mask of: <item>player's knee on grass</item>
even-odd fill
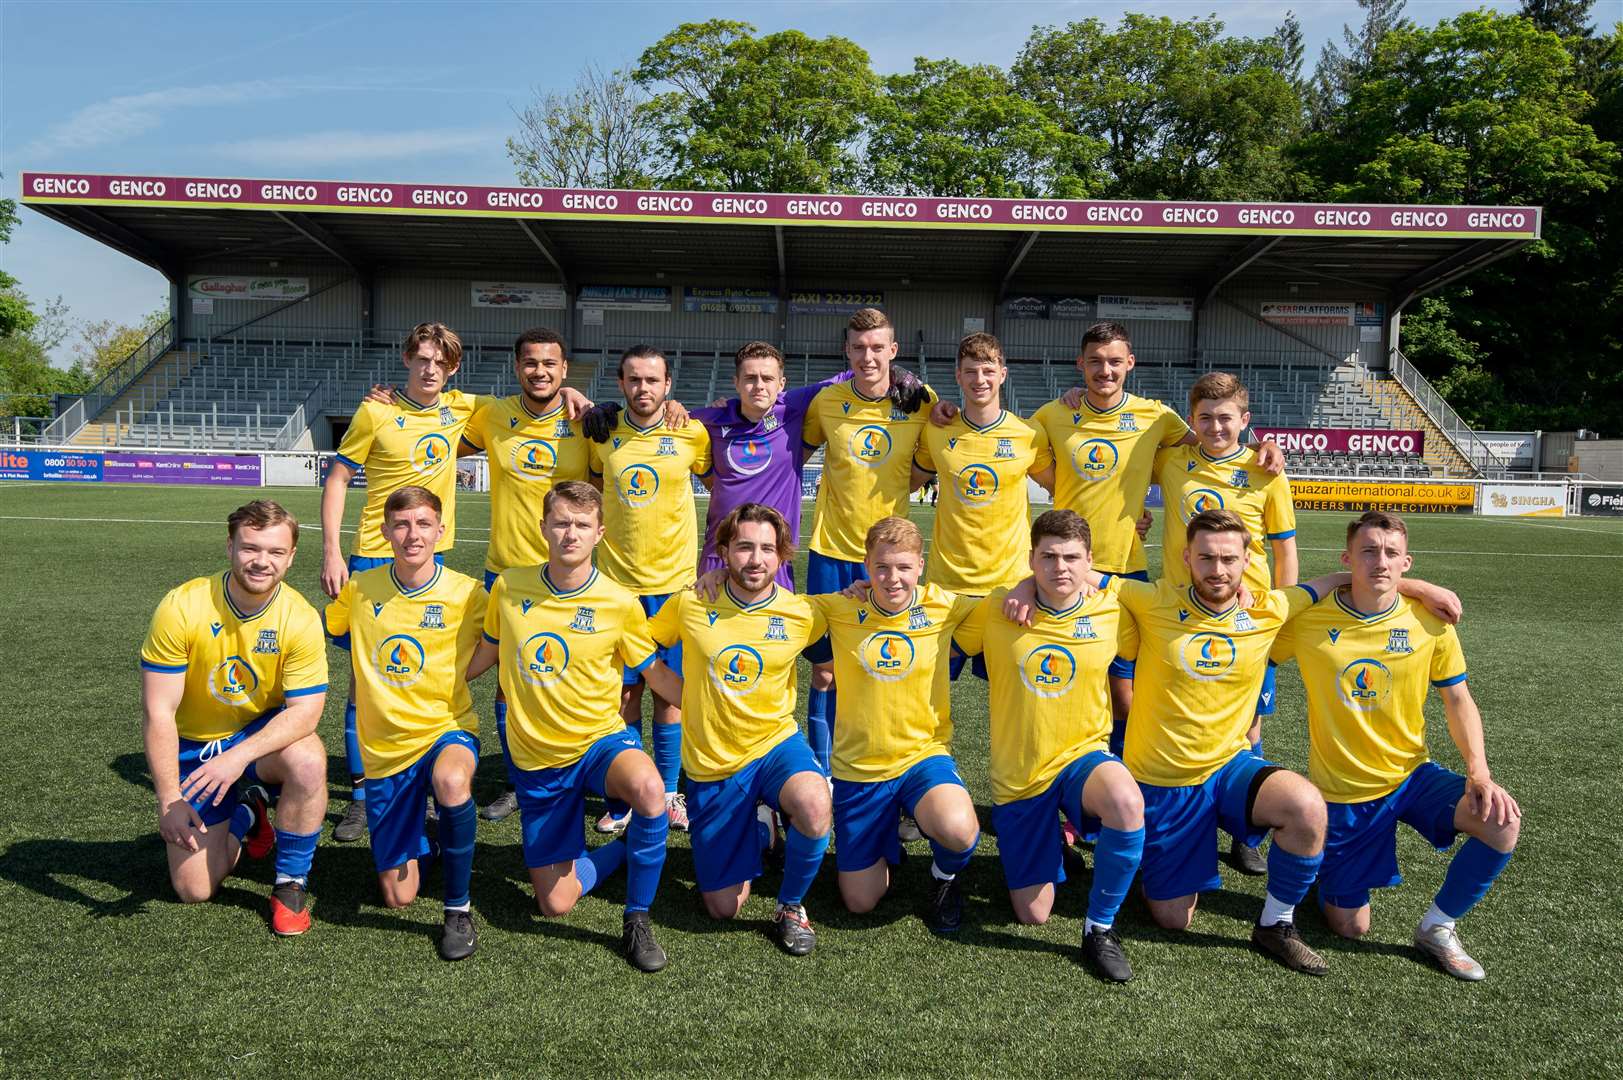
[[[178,898],[183,904],[196,904],[210,901],[219,886],[211,880],[206,868],[201,866],[194,869],[187,867],[184,871],[171,869],[171,882]]]
[[[1148,901],[1151,916],[1158,926],[1163,929],[1181,931],[1190,927],[1198,896],[1191,895],[1162,901]]]
[[[702,893],[702,899],[708,915],[712,918],[720,920],[730,920],[736,918],[750,895],[750,884],[746,882],[728,888]]]
[[[1051,914],[1055,896],[1055,887],[1051,882],[1010,891],[1011,904],[1017,921],[1025,925],[1042,925],[1047,922]]]
[[[379,884],[385,906],[392,909],[404,908],[414,902],[418,894],[420,883],[420,877],[413,862],[379,873]]]
[[[810,682],[810,689],[825,691],[833,687],[835,680],[833,662],[813,664]]]
[[[573,863],[561,863],[532,871],[532,881],[539,910],[545,917],[559,917],[569,914],[577,904],[580,897],[580,885],[578,879],[573,875]]]
[[[1355,940],[1363,937],[1369,932],[1371,919],[1371,909],[1367,904],[1359,908],[1343,908],[1325,903],[1323,910],[1326,921],[1334,933],[1342,937]]]
[[[889,864],[882,859],[877,863],[863,871],[839,873],[839,887],[842,900],[848,910],[854,914],[865,914],[873,911],[888,890],[890,874]]]

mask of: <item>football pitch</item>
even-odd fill
[[[767,935],[777,878],[770,870],[736,924],[715,924],[702,913],[686,835],[675,833],[653,919],[671,966],[654,977],[636,973],[617,953],[624,876],[613,878],[563,920],[538,917],[520,854],[518,817],[480,825],[471,896],[481,938],[477,957],[455,966],[437,959],[438,875],[409,910],[383,908],[366,844],[321,843],[311,881],[315,927],[305,938],[276,940],[265,922],[271,863],[245,861],[214,903],[184,908],[170,890],[141,743],[136,653],[155,604],[175,583],[224,568],[225,514],[252,494],[236,489],[0,484],[0,792],[0,1074],[393,1076],[1176,1075],[1292,1076],[1618,1074],[1623,1036],[1623,848],[1616,777],[1623,762],[1623,522],[1411,516],[1415,574],[1459,591],[1467,609],[1460,630],[1496,776],[1519,800],[1526,815],[1517,854],[1491,895],[1460,924],[1463,943],[1489,970],[1485,983],[1458,984],[1418,957],[1410,938],[1447,865],[1412,831],[1399,832],[1405,885],[1376,893],[1371,936],[1356,945],[1332,937],[1309,899],[1297,922],[1332,967],[1322,980],[1291,974],[1248,946],[1263,884],[1224,868],[1224,889],[1203,896],[1190,932],[1158,931],[1135,896],[1117,923],[1137,977],[1124,987],[1097,983],[1078,963],[1088,873],[1063,885],[1049,925],[1024,928],[1012,918],[991,832],[985,686],[968,677],[953,689],[957,757],[987,830],[967,874],[964,930],[953,939],[934,938],[922,924],[929,849],[914,843],[897,887],[872,916],[853,918],[840,908],[831,856],[806,902],[819,939],[808,959],[785,957]],[[1279,712],[1264,730],[1269,757],[1306,769],[1302,685],[1292,665],[1281,670]],[[1348,514],[1303,513],[1299,537],[1304,578],[1334,568]],[[463,494],[452,568],[478,576],[488,534],[488,497]],[[333,650],[334,686],[322,724],[334,797],[343,796],[342,655]],[[500,790],[502,770],[490,715],[493,674],[474,688],[487,739],[474,795],[482,805]],[[321,536],[309,528],[288,582],[317,604]],[[1454,768],[1459,762],[1434,694],[1427,711],[1434,758]],[[313,525],[320,493],[314,488],[265,491]],[[928,536],[930,508],[913,508]]]

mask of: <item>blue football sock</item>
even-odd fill
[[[358,737],[356,707],[355,702],[347,702],[345,709],[345,747],[347,764],[352,784],[352,797],[355,802],[364,801],[364,766]]]
[[[253,828],[255,815],[251,806],[245,802],[239,802],[232,811],[228,828],[230,833],[239,843],[243,841],[248,831]]]
[[[1300,904],[1317,876],[1323,860],[1323,852],[1309,856],[1298,855],[1285,850],[1276,838],[1267,855],[1267,893],[1280,902],[1291,907]]]
[[[581,889],[580,895],[583,897],[591,892],[597,884],[617,871],[626,862],[627,846],[625,839],[617,839],[589,851],[586,855],[574,860],[574,870]]]
[[[778,896],[779,903],[791,906],[800,905],[819,871],[829,844],[829,838],[827,834],[817,838],[809,838],[791,825],[787,830],[786,837],[783,875]]]
[[[301,834],[277,829],[274,868],[277,880],[289,879],[303,883],[307,882],[321,830]]]
[[[678,789],[681,760],[682,724],[678,722],[669,724],[653,724],[654,761],[664,783],[666,794],[674,794]]]
[[[1123,755],[1124,748],[1126,721],[1125,716],[1118,722],[1113,716],[1111,732],[1109,737],[1108,746],[1110,753],[1119,758]]]
[[[1437,907],[1452,918],[1461,918],[1483,898],[1510,860],[1513,852],[1501,852],[1473,837],[1466,841],[1452,859],[1443,884],[1435,898]]]
[[[656,816],[646,817],[633,812],[625,834],[627,853],[627,881],[625,910],[629,913],[649,910],[655,896],[666,857],[666,846],[669,826],[668,817],[663,811]]]
[[[1258,740],[1250,744],[1251,753],[1259,758],[1263,756],[1263,745],[1260,736]]]
[[[1093,883],[1089,895],[1087,919],[1106,927],[1111,926],[1125,899],[1142,858],[1145,836],[1144,827],[1129,831],[1101,827],[1094,855]]]
[[[460,908],[468,904],[477,820],[477,810],[471,798],[459,805],[449,806],[440,805],[439,835],[444,878],[444,903],[447,908]]]
[[[929,840],[934,859],[934,869],[939,870],[942,875],[954,877],[967,866],[978,844],[979,833],[968,848],[962,851],[951,851],[933,839]]]
[[[494,704],[494,713],[497,731],[504,756],[510,758],[507,731],[508,706],[506,700],[497,700]]]
[[[836,691],[811,689],[808,693],[808,710],[807,739],[814,757],[825,775],[831,775],[831,756],[836,698]]]

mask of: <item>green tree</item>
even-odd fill
[[[1099,181],[1091,165],[1103,146],[1098,141],[1068,134],[1033,102],[1017,92],[1007,73],[992,65],[965,65],[956,61],[916,58],[912,72],[884,77],[883,93],[873,109],[866,147],[865,189],[881,193],[959,197],[1085,197]]]
[[[0,268],[0,338],[17,333],[26,333],[33,325],[36,318],[25,296],[18,291],[18,281]],[[20,223],[16,210],[15,200],[0,198],[0,247],[8,243],[12,232]]]
[[[1357,31],[1344,23],[1342,47],[1328,41],[1322,48],[1307,97],[1311,124],[1316,130],[1324,127],[1334,113],[1343,107],[1372,61],[1377,48],[1390,32],[1413,25],[1403,15],[1407,0],[1357,0],[1366,14]]]
[[[1071,136],[1103,142],[1101,196],[1122,198],[1209,199],[1271,198],[1288,186],[1283,149],[1299,132],[1300,101],[1284,69],[1286,62],[1279,41],[1223,36],[1223,24],[1213,17],[1183,21],[1128,14],[1113,32],[1097,19],[1035,29],[1012,67],[1015,84]]]
[[[168,321],[170,312],[164,307],[151,312],[135,325],[119,324],[109,318],[84,324],[80,329],[75,366],[93,383],[127,358]]]
[[[878,83],[865,50],[837,35],[817,40],[794,29],[757,37],[753,25],[727,20],[681,24],[642,53],[632,78],[645,89],[663,88],[648,105],[657,122],[664,159],[662,185],[707,190],[822,192],[850,189],[861,181],[861,167],[856,151],[866,119],[877,99]]]
[[[607,72],[595,64],[585,67],[573,89],[566,93],[538,93],[531,104],[515,112],[521,129],[505,143],[520,182],[530,186],[636,188],[650,187],[657,163],[656,124],[645,94],[624,72]]]

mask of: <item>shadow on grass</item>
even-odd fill
[[[60,839],[36,839],[17,842],[0,854],[0,878],[26,888],[45,900],[77,905],[96,918],[126,918],[147,913],[151,902],[183,906],[169,884],[165,845],[155,832],[130,841],[80,841]],[[229,877],[211,902],[230,905],[263,914],[265,902],[263,896],[234,885]],[[122,894],[111,898],[100,897],[73,882],[74,877],[94,882]]]

